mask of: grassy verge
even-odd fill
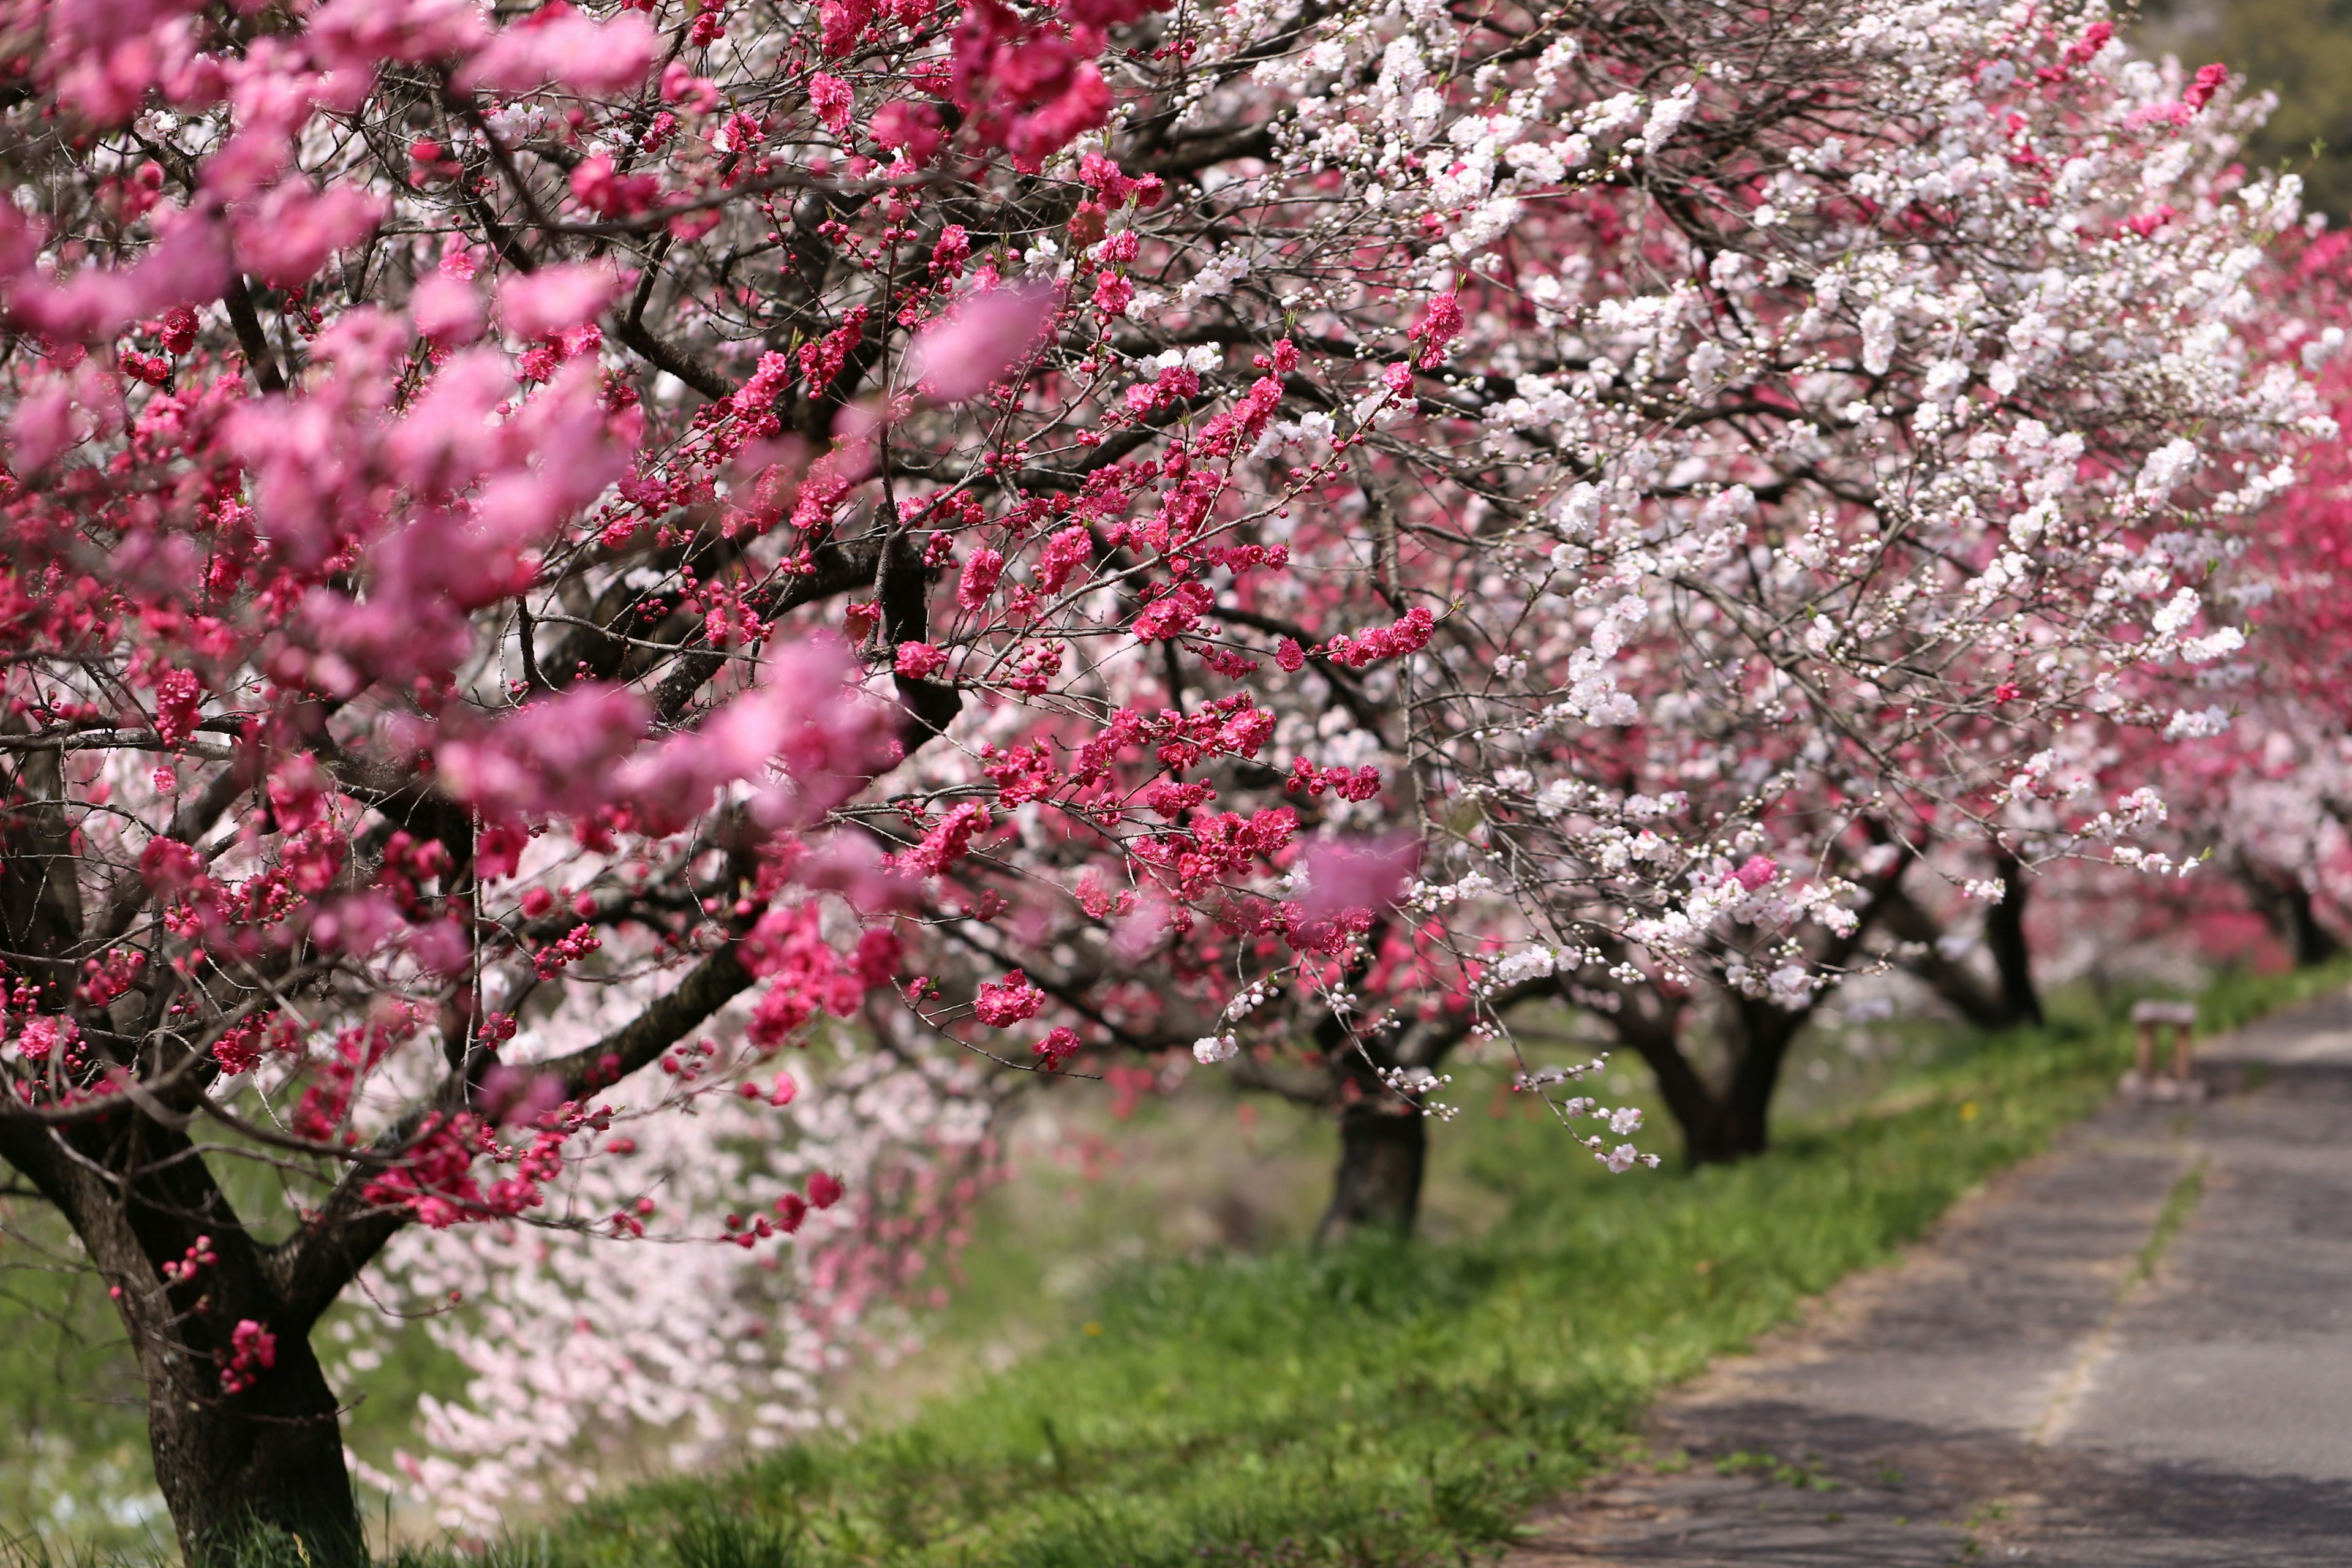
[[[1020,1568],[1454,1563],[1508,1542],[1526,1509],[1623,1455],[1642,1408],[1657,1391],[1787,1318],[1800,1301],[1916,1235],[1958,1194],[2104,1100],[2128,1054],[2126,1033],[2109,1015],[1997,1037],[1918,1073],[1872,1109],[1786,1129],[1774,1153],[1735,1168],[1607,1179],[1554,1152],[1533,1180],[1521,1169],[1507,1216],[1473,1240],[1138,1267],[1099,1289],[1083,1322],[1013,1368],[925,1404],[911,1419],[860,1441],[814,1444],[721,1477],[651,1484],[598,1500],[511,1552],[517,1560],[560,1568],[673,1562],[684,1568],[868,1564]],[[2337,972],[2221,981],[2205,999],[2208,1026],[2220,1030],[2347,979]]]

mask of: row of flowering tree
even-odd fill
[[[2295,963],[2314,963],[2337,956],[2352,934],[2352,466],[2343,443],[2329,441],[2304,454],[2294,489],[2223,531],[2221,589],[2253,629],[2254,645],[2204,705],[2231,720],[2210,739],[2172,747],[2164,761],[2168,794],[2179,800],[2183,838],[2213,854]],[[2284,248],[2255,323],[2261,352],[2316,372],[2320,389],[2339,421],[2352,416],[2352,361],[2339,353],[2352,321],[2347,266],[2352,234],[2314,231]]]
[[[2352,569],[2352,477],[2342,441],[2330,438],[2297,447],[2292,485],[2281,471],[2243,505],[2215,507],[2211,529],[2152,541],[2179,561],[2221,623],[2243,626],[2244,647],[2198,668],[2175,716],[2161,729],[2089,738],[2077,753],[2085,776],[2112,790],[2152,781],[2165,803],[2167,819],[2147,837],[2200,873],[2162,889],[2081,864],[2042,879],[2065,910],[2076,952],[2052,956],[2079,963],[2085,945],[2120,947],[2201,926],[2232,948],[2265,925],[2277,954],[2296,964],[2315,964],[2338,956],[2352,928],[2352,706],[2344,586]],[[2308,372],[2337,420],[2352,412],[2352,363],[2340,354],[2347,317],[2344,262],[2352,237],[2313,225],[2284,237],[2235,328],[2254,360]],[[2000,1022],[2001,999],[1962,963],[1948,962],[1931,948],[1913,964],[1952,1002],[1983,1021]],[[1987,920],[1986,946],[2002,949],[2000,921]],[[2043,824],[2021,816],[2014,825],[2030,837]],[[1937,936],[1931,921],[1915,934]]]
[[[647,1421],[788,1431],[812,1410],[828,1347],[946,1236],[986,1163],[989,1085],[1125,1051],[1180,1051],[1339,1111],[1344,1156],[1329,1227],[1409,1217],[1447,1053],[1536,1003],[1590,1008],[1652,1065],[1697,1158],[1752,1152],[1789,1041],[1921,877],[2001,900],[1999,867],[2089,855],[2168,874],[2154,790],[2102,772],[2119,738],[2209,726],[2174,688],[2242,643],[2202,595],[2206,537],[2290,481],[2293,443],[2327,429],[2302,368],[2242,331],[2296,187],[2230,166],[2238,111],[2217,68],[2188,79],[2129,59],[2096,5],[1821,0],[1439,4],[659,0],[494,14],[460,0],[20,2],[0,16],[11,205],[0,213],[5,392],[0,1156],[64,1215],[106,1282],[147,1383],[156,1474],[192,1561],[267,1525],[343,1562],[362,1539],[314,1326],[373,1265],[412,1296],[487,1291],[493,1345],[415,1479],[477,1519],[511,1476],[463,1456],[554,1461],[611,1368]],[[1521,1061],[1578,1150],[1628,1169],[1639,1116],[1574,1092],[1589,1063]],[[696,1229],[763,1268],[670,1293],[625,1260]],[[859,1024],[863,1054],[800,1089],[775,1058],[832,1017]],[[1692,1066],[1702,1014],[1733,1044],[1728,1082]]]

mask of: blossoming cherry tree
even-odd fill
[[[1234,5],[1209,12],[1129,0],[549,5],[524,16],[446,1],[19,3],[0,20],[16,200],[0,215],[6,355],[0,916],[7,986],[0,1154],[75,1227],[147,1377],[156,1474],[192,1559],[268,1525],[334,1562],[362,1550],[330,1385],[310,1335],[364,1269],[490,1289],[515,1334],[560,1344],[584,1295],[643,1334],[654,1298],[597,1280],[665,1233],[660,1184],[705,1151],[745,1192],[707,1243],[797,1264],[805,1334],[681,1333],[669,1378],[708,1391],[748,1360],[781,1415],[635,1385],[646,1420],[792,1430],[834,1332],[878,1293],[811,1260],[871,1221],[905,1258],[958,1203],[985,1084],[940,1054],[1054,1074],[1114,1051],[1182,1052],[1339,1110],[1343,1167],[1328,1228],[1407,1220],[1448,1053],[1538,1002],[1591,1008],[1649,1057],[1702,1157],[1751,1150],[1788,1039],[1863,948],[1886,891],[1938,845],[2171,862],[2130,842],[2158,801],[2084,791],[2076,752],[2118,729],[2183,730],[2137,677],[2234,651],[2195,585],[2198,537],[2285,482],[2282,443],[2322,419],[2299,372],[2251,360],[2230,327],[2296,203],[2293,181],[2233,173],[2225,84],[2129,61],[2094,7],[1978,4]],[[420,1477],[446,1497],[486,1448],[555,1464],[580,1427],[582,1350],[485,1370]],[[1524,1076],[1591,1157],[1629,1169],[1638,1114],[1571,1091],[1591,1064],[1522,1062]],[[876,1058],[788,1093],[774,1059],[831,1018],[856,1021]],[[1700,1002],[1740,1031],[1735,1083],[1706,1085],[1680,1043]],[[530,1226],[574,1251],[537,1275],[481,1249]],[[793,1105],[803,1141],[717,1162]]]

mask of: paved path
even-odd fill
[[[2096,1568],[2352,1565],[2352,996],[2338,996],[2260,1024],[2202,1052],[2203,1074],[2221,1092],[2202,1107],[2114,1105],[1958,1206],[1905,1262],[1848,1280],[1800,1325],[1710,1373],[1660,1413],[1654,1449],[1690,1460],[1636,1470],[1557,1506],[1506,1568],[1887,1568],[2014,1561]]]

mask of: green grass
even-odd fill
[[[1549,1130],[1506,1113],[1480,1125],[1476,1088],[1465,1079],[1463,1124],[1444,1133],[1454,1184],[1484,1189],[1478,1219],[1433,1241],[1128,1263],[1070,1300],[1048,1293],[1034,1267],[1024,1297],[1016,1251],[997,1257],[984,1294],[992,1311],[1029,1310],[1034,1348],[1006,1370],[982,1375],[968,1356],[950,1387],[856,1438],[823,1439],[718,1476],[659,1481],[613,1493],[492,1549],[490,1561],[529,1568],[997,1568],[1469,1563],[1507,1544],[1528,1508],[1631,1453],[1641,1412],[1661,1390],[1788,1318],[1802,1300],[1917,1235],[1958,1195],[2105,1100],[2129,1055],[2128,1030],[2087,1004],[2048,1027],[1956,1043],[1861,1107],[1790,1121],[1769,1155],[1730,1168],[1605,1176]],[[2285,977],[2224,977],[2202,1000],[2208,1028],[2221,1030],[2352,978],[2344,967]],[[405,1568],[445,1564],[441,1550],[405,1547],[392,1559]],[[1646,1140],[1670,1148],[1671,1130],[1654,1121]]]
[[[2136,1258],[2126,1289],[2144,1283],[2153,1277],[2180,1230],[2202,1196],[2207,1167],[2201,1157],[2174,1183],[2149,1237]]]
[[[82,1258],[68,1229],[45,1205],[20,1198],[0,1199],[0,1322],[9,1331],[0,1334],[0,1531],[37,1528],[89,1543],[117,1544],[143,1540],[153,1500],[142,1394],[102,1281],[79,1266]]]

